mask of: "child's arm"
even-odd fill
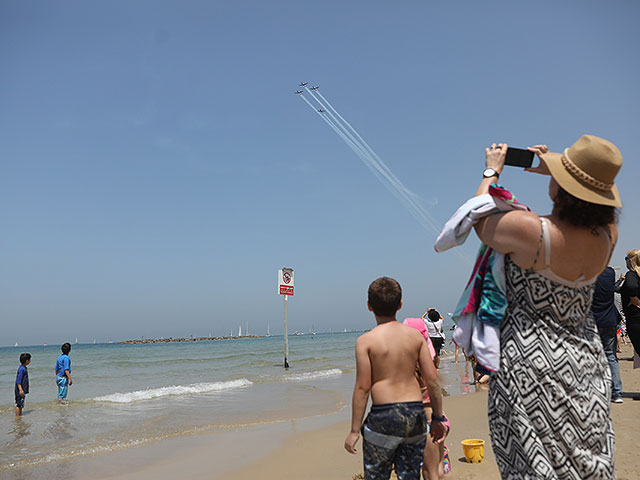
[[[426,384],[429,395],[432,408],[432,417],[442,417],[442,399],[441,388],[439,382],[439,378],[433,362],[430,356],[426,342],[422,342],[419,354],[419,365],[423,380]],[[431,428],[431,434],[435,444],[444,441],[446,434],[446,428],[442,422],[432,421]]]
[[[352,410],[351,429],[345,441],[344,447],[349,453],[356,454],[355,445],[360,436],[360,430],[362,423],[371,386],[371,364],[365,339],[361,336],[356,343],[356,366],[357,370],[352,402]]]

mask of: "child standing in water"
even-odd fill
[[[360,336],[356,343],[356,366],[357,370],[352,403],[352,416],[351,429],[345,441],[345,448],[348,452],[356,454],[355,446],[362,431],[363,439],[363,456],[365,480],[389,479],[393,466],[398,477],[404,480],[419,480],[426,438],[429,428],[423,407],[421,390],[414,373],[418,362],[430,396],[433,410],[431,429],[431,436],[437,444],[443,441],[445,432],[441,393],[438,376],[424,339],[419,332],[396,321],[396,313],[402,306],[402,289],[396,280],[383,276],[371,284],[368,291],[368,308],[375,316],[377,325],[373,330]],[[372,400],[372,407],[364,423],[363,419],[369,394]]]
[[[31,357],[30,353],[22,353],[20,356],[20,365],[17,372],[15,388],[16,416],[21,416],[25,401],[25,397],[29,392],[29,382],[27,366],[29,365]]]
[[[72,380],[70,375],[71,365],[69,354],[71,347],[70,343],[66,342],[61,347],[62,354],[58,358],[56,362],[55,372],[56,374],[56,381],[58,388],[58,402],[62,404],[66,402],[68,391],[68,386],[72,385]]]

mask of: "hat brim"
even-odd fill
[[[577,198],[591,203],[608,206],[618,207],[622,207],[622,204],[617,186],[614,184],[611,190],[605,191],[596,189],[587,183],[580,180],[567,171],[562,162],[562,154],[551,152],[539,156],[547,167],[551,175],[560,186],[566,191]]]

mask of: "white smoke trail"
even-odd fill
[[[440,233],[442,226],[429,212],[424,209],[420,203],[416,200],[417,196],[409,189],[394,175],[383,161],[350,123],[342,117],[332,105],[318,90],[312,91],[305,87],[306,89],[313,97],[330,115],[332,110],[341,121],[344,129],[348,133],[347,126],[357,138],[357,141],[350,133],[349,135],[355,143],[359,143],[366,152],[368,157],[374,166],[385,178],[393,187],[396,191],[404,200],[413,216],[423,225],[437,234]],[[320,98],[319,100],[314,93]]]
[[[319,112],[317,107],[308,100],[303,95],[299,95],[342,139],[356,154],[385,187],[392,193],[424,228],[438,234],[440,233],[442,226],[432,214],[423,208],[419,201],[419,197],[401,182],[357,131],[318,90],[311,90],[305,86],[306,90],[324,112]],[[454,249],[454,254],[467,263],[473,260],[460,249]]]
[[[422,226],[428,229],[433,227],[424,217],[421,213],[415,202],[404,190],[400,183],[400,188],[396,185],[393,178],[389,178],[389,176],[361,145],[348,132],[345,136],[344,127],[332,114],[333,121],[328,118],[306,99],[302,97],[305,102],[331,127],[356,154],[378,179],[407,209]],[[322,109],[324,105],[320,105]]]

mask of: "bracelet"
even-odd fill
[[[432,414],[431,418],[431,422],[438,422],[443,423],[447,421],[448,420],[446,416],[443,413],[441,416],[437,416],[433,414]]]

